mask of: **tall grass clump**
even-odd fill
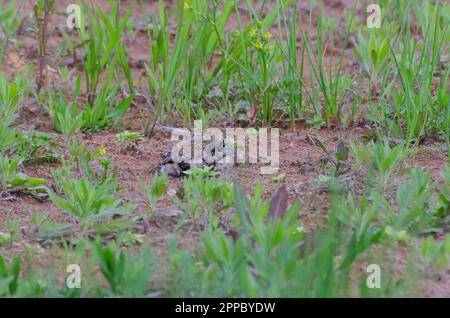
[[[121,37],[134,5],[131,5],[123,17],[120,17],[120,2],[110,1],[110,11],[107,15],[99,5],[81,1],[82,17],[86,16],[89,23],[89,29],[86,28],[85,20],[81,18],[80,35],[81,42],[86,44],[86,52],[83,67],[87,101],[84,107],[80,107],[83,114],[83,130],[97,130],[119,124],[134,97],[134,89],[132,75],[127,61],[125,49]],[[121,88],[122,79],[121,73],[127,82],[130,92],[130,96],[121,102],[116,102],[117,96]]]

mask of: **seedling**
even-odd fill
[[[180,223],[195,221],[207,217],[213,228],[218,226],[218,220],[214,213],[229,208],[233,201],[232,185],[228,182],[222,182],[217,179],[217,172],[210,171],[210,168],[196,168],[188,170],[188,175],[181,190],[181,197],[175,197],[174,200],[179,208],[186,212],[184,217],[188,218]]]
[[[12,2],[8,2],[6,6],[2,3],[2,9],[0,13],[0,65],[3,65],[4,59],[4,54],[6,51],[10,42],[10,39],[20,26],[21,16],[21,10],[19,10],[23,8],[23,3],[18,11],[16,5]]]
[[[333,54],[329,54],[329,65],[327,70],[324,59],[327,47],[323,35],[323,25],[324,21],[323,14],[323,9],[321,6],[318,11],[317,28],[317,53],[313,50],[311,38],[303,31],[303,39],[307,48],[306,50],[309,63],[311,70],[311,74],[318,83],[318,87],[311,86],[316,116],[321,116],[320,120],[324,120],[329,129],[333,123],[336,127],[341,124],[342,108],[344,101],[349,94],[351,82],[348,78],[341,78],[342,67],[345,51],[346,43],[348,43],[354,15],[351,15],[349,20],[345,29],[345,37],[337,64],[337,69],[333,72],[332,68],[333,62],[332,58]],[[319,122],[319,118],[315,118],[315,123]],[[333,32],[331,36],[333,39]]]
[[[392,173],[393,173],[400,163],[405,154],[404,153],[404,145],[399,145],[393,148],[391,148],[387,139],[385,139],[380,143],[370,143],[368,147],[372,153],[372,159],[370,162],[370,167],[379,173],[379,180],[382,187],[384,188],[389,180]]]
[[[48,26],[49,18],[52,13],[56,8],[54,0],[37,0],[34,6],[34,15],[36,18],[38,26],[38,30],[37,34],[39,51],[39,71],[38,75],[37,86],[38,92],[46,86],[47,72],[47,54]]]
[[[27,166],[59,162],[61,159],[61,155],[56,151],[62,146],[54,140],[54,135],[35,131],[18,131],[17,136],[16,143],[14,147],[15,152],[18,153],[20,159],[23,163],[23,165],[29,165]]]
[[[321,148],[326,155],[327,159],[335,168],[334,172],[334,176],[338,176],[348,171],[348,167],[347,163],[349,154],[349,150],[342,140],[338,143],[334,156],[332,155],[324,145],[318,138],[314,137],[313,140],[316,145]]]
[[[424,262],[435,264],[438,268],[447,269],[450,263],[450,235],[445,236],[447,237],[438,242],[430,236],[421,243],[418,248],[420,251],[422,259],[426,261]]]
[[[17,156],[11,158],[7,156],[0,156],[0,180],[1,192],[0,198],[5,197],[10,199],[15,198],[10,196],[10,194],[17,193],[22,193],[31,195],[40,200],[45,200],[47,188],[45,187],[46,181],[42,179],[29,177],[25,174],[18,172],[19,162],[19,157]]]
[[[121,150],[122,151],[135,149],[138,144],[143,141],[142,135],[140,133],[134,132],[125,131],[116,135],[116,140],[119,142]]]
[[[154,262],[154,256],[148,249],[143,248],[139,256],[135,256],[128,259],[123,251],[120,252],[116,251],[116,247],[111,243],[109,246],[103,247],[98,241],[95,245],[95,254],[98,260],[101,272],[109,285],[112,295],[116,296],[131,297],[143,297],[148,288],[148,283],[150,275],[150,267]]]
[[[124,16],[120,19],[119,12],[119,3],[114,1],[110,1],[111,9],[108,16],[99,5],[93,4],[90,7],[84,0],[82,3],[82,16],[87,16],[89,23],[89,30],[87,30],[84,19],[82,19],[80,32],[81,42],[88,44],[87,48],[87,52],[84,63],[84,70],[86,89],[86,94],[88,102],[83,111],[83,125],[82,129],[85,131],[89,130],[94,131],[104,129],[116,125],[120,123],[126,111],[134,98],[134,93],[133,82],[130,69],[125,56],[125,52],[121,42],[121,34],[131,13],[133,5],[131,5]],[[121,69],[127,81],[130,91],[130,96],[122,101],[116,104],[116,94],[121,86],[117,69]]]
[[[35,229],[33,230],[37,233],[38,233],[47,221],[49,216],[49,214],[47,213],[42,212],[42,213],[33,214],[31,217],[31,222],[33,225]]]

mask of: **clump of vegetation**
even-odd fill
[[[361,1],[337,14],[327,1],[244,1],[226,0],[144,1],[80,0],[68,13],[58,0],[32,0],[29,13],[15,0],[4,1],[0,15],[0,289],[0,297],[410,297],[426,295],[426,281],[438,277],[447,283],[450,257],[450,170],[449,166],[450,108],[450,5],[441,1],[379,1],[383,14],[381,28],[370,29],[359,12],[367,12]],[[246,139],[255,138],[256,129],[282,128],[279,146],[270,141],[270,150],[280,149],[280,165],[275,175],[261,175],[259,167],[267,162],[249,156],[249,163],[239,163],[225,171],[190,164],[177,179],[156,172],[166,163],[176,127],[192,128],[201,119],[204,127],[220,129],[240,127]],[[68,284],[60,276],[69,264],[81,267],[81,289]],[[368,281],[368,268],[383,269],[374,289]],[[53,25],[67,18],[77,19],[73,29]],[[246,140],[226,141],[236,150],[249,148]],[[188,142],[193,153],[206,151],[207,146]],[[263,157],[264,140],[259,139],[257,153]]]
[[[122,151],[135,149],[138,144],[143,141],[142,135],[140,133],[134,132],[125,131],[116,135],[116,139],[119,143]]]

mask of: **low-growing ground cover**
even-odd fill
[[[325,297],[450,297],[450,286],[450,180],[449,155],[450,109],[450,5],[444,1],[378,1],[382,22],[380,28],[371,28],[379,12],[367,10],[366,1],[267,1],[197,0],[175,1],[1,1],[0,6],[0,297]],[[242,128],[248,141],[264,129],[279,129],[279,167],[275,174],[261,174],[264,161],[237,163],[223,170],[193,167],[176,177],[160,173],[165,156],[173,149],[173,127],[193,130],[199,120],[205,129]],[[243,143],[227,141],[239,150]]]

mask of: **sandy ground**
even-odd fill
[[[280,174],[285,173],[290,202],[299,199],[302,203],[302,218],[307,226],[314,227],[319,217],[326,217],[327,201],[327,193],[313,186],[321,173],[316,164],[325,154],[311,142],[311,136],[316,136],[330,149],[334,149],[340,140],[361,140],[365,128],[363,124],[356,122],[346,129],[319,130],[300,125],[294,129],[280,129]],[[136,205],[136,214],[146,210],[143,193],[138,184],[138,179],[151,183],[153,173],[158,172],[163,155],[170,150],[170,134],[157,132],[155,136],[140,143],[135,150],[124,152],[120,150],[115,138],[116,133],[123,128],[92,134],[80,134],[78,138],[94,148],[105,147],[121,187],[121,192],[126,200]],[[20,238],[12,248],[0,247],[0,254],[12,255],[23,254],[27,244],[39,242],[35,236],[33,227],[30,221],[32,215],[42,212],[49,212],[51,220],[68,221],[67,217],[49,201],[39,202],[29,197],[19,197],[13,202],[4,201],[0,203],[0,225],[4,220],[6,211],[12,209],[12,215],[20,221]],[[419,147],[416,155],[402,165],[418,165],[429,171],[435,181],[439,181],[439,174],[448,163],[447,152],[442,143],[430,141]],[[271,177],[259,174],[260,165],[243,164],[235,167],[225,173],[222,178],[239,181],[251,193],[257,183],[264,183],[265,197],[270,197],[281,185]],[[138,91],[145,92],[145,70],[143,66],[148,58],[148,44],[146,32],[137,31],[133,36],[125,40]],[[3,69],[8,76],[20,70],[20,66],[37,63],[37,43],[30,37],[22,36],[18,48],[9,48]],[[174,223],[166,220],[156,220],[147,230],[144,241],[159,256],[164,257],[167,252],[167,241],[174,231]],[[31,99],[27,105],[22,105],[17,124],[24,128],[33,127],[38,130],[52,132],[50,119]],[[58,29],[65,26],[64,17],[55,17],[51,24],[56,26],[49,40],[50,64],[52,68],[75,62],[68,56],[59,58],[56,66],[52,58],[62,41]],[[431,275],[426,284],[426,295],[450,297],[449,277]],[[141,110],[150,108],[142,101],[131,109],[124,123],[127,129],[133,131],[142,131],[143,123]],[[352,1],[329,0],[323,2],[326,14],[342,18],[344,9],[351,8]],[[50,168],[57,168],[58,164],[26,167],[22,170],[29,175],[49,180],[49,186],[53,183]],[[195,248],[198,232],[182,229],[177,234],[181,247],[191,249]],[[133,12],[137,22],[146,11],[154,11],[157,7],[157,1],[143,1],[144,11],[137,5]],[[358,67],[350,48],[346,51],[344,67],[347,73],[352,73]],[[166,196],[159,204],[160,208],[174,207],[171,196]],[[363,177],[351,171],[346,177],[364,185]],[[183,180],[171,177],[169,189],[176,190]],[[44,251],[36,256],[44,265],[48,260],[48,256]],[[73,1],[58,1],[58,6],[62,10]],[[335,46],[330,53],[338,56],[341,48]],[[175,118],[169,119],[169,123],[175,126],[181,123]],[[28,0],[24,5],[23,12],[31,12]],[[106,8],[107,0],[95,1]],[[122,11],[126,10],[128,1],[123,1]],[[232,19],[229,25],[230,30],[234,27]],[[56,84],[61,80],[57,77],[54,80]],[[217,123],[220,127],[225,128],[222,123]],[[145,229],[141,228],[140,232],[144,233]],[[305,5],[304,12],[309,10]]]

